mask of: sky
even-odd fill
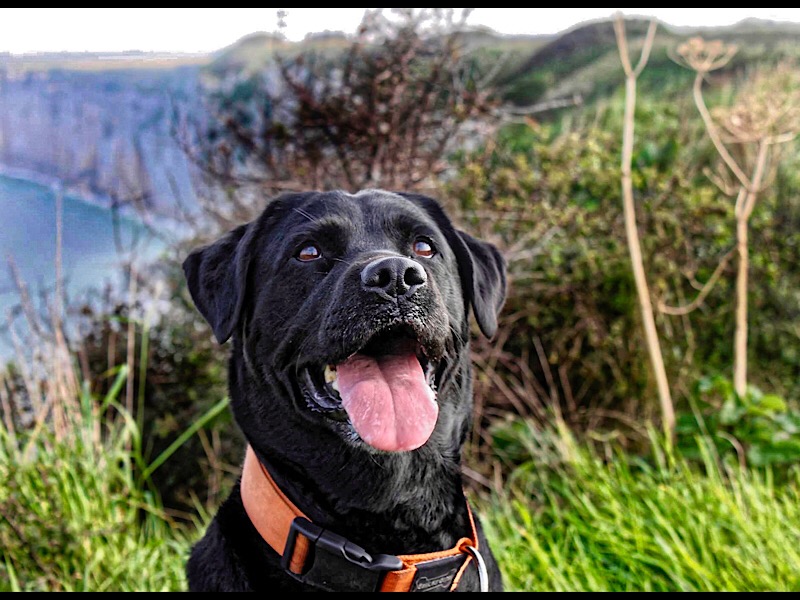
[[[275,31],[277,23],[277,8],[0,8],[0,52],[22,53],[71,51],[114,52],[133,50],[164,52],[212,52],[230,45],[247,35],[259,31]],[[562,32],[583,21],[609,17],[619,11],[628,16],[654,16],[666,23],[678,26],[706,26],[729,25],[750,17],[800,22],[800,8],[476,8],[472,14],[469,24],[487,26],[501,33],[512,34],[550,34]],[[332,31],[355,32],[366,8],[289,8],[285,36],[297,42],[311,32]]]

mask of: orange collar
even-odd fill
[[[308,519],[284,494],[258,459],[252,448],[248,447],[241,482],[241,496],[247,514],[260,535],[283,559],[283,566],[295,579],[321,589],[332,591],[351,591],[336,588],[339,579],[345,585],[357,587],[353,591],[408,592],[413,591],[455,591],[464,573],[475,555],[479,568],[478,539],[474,518],[468,504],[472,537],[461,539],[453,549],[427,554],[400,556],[371,556],[352,542],[312,524]]]

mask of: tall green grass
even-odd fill
[[[516,470],[504,490],[483,507],[486,527],[511,589],[521,591],[790,591],[800,590],[800,478],[795,470],[788,483],[778,486],[767,472],[746,469],[719,461],[710,444],[698,439],[702,462],[691,464],[653,436],[651,455],[643,459],[611,451],[605,456],[578,444],[563,430],[556,434],[529,428],[525,434],[517,427],[518,442],[527,445],[530,460]]]
[[[767,471],[748,470],[719,459],[711,445],[699,439],[701,462],[691,462],[653,436],[650,455],[642,458],[609,449],[603,454],[575,441],[563,427],[544,431],[518,422],[498,438],[497,450],[509,452],[519,464],[499,493],[479,503],[483,521],[511,591],[792,591],[800,588],[800,479],[796,470],[778,485]],[[128,372],[123,367],[106,398],[93,398],[85,390],[67,416],[66,435],[59,436],[47,426],[20,431],[0,424],[0,591],[185,591],[185,565],[192,542],[198,538],[209,519],[200,506],[194,518],[177,521],[166,513],[149,479],[155,468],[169,468],[169,454],[227,405],[223,400],[162,455],[149,462],[142,455],[139,425],[117,400]]]
[[[116,401],[128,373],[123,366],[109,394],[104,398],[92,398],[85,390],[79,400],[80,410],[67,412],[67,435],[58,436],[47,427],[17,433],[4,424],[0,430],[0,591],[179,591],[185,589],[185,562],[202,520],[199,515],[194,522],[177,522],[166,514],[149,481],[149,475],[167,459],[166,453],[148,466],[141,452],[140,430],[135,421]]]

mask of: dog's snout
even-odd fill
[[[419,289],[427,284],[427,274],[420,264],[410,259],[402,257],[383,257],[372,262],[360,273],[364,289],[382,296],[387,296],[393,299],[404,298],[411,298]]]

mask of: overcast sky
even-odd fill
[[[141,50],[145,51],[206,52],[218,50],[253,32],[276,30],[276,8],[0,8],[0,52],[109,51]],[[476,8],[469,23],[485,25],[501,33],[516,34],[559,33],[583,21],[609,17],[619,10],[628,15],[654,16],[667,23],[675,25],[728,25],[749,17],[800,22],[800,8]],[[293,40],[301,40],[308,32],[333,31],[354,32],[366,8],[288,8],[286,36]]]

